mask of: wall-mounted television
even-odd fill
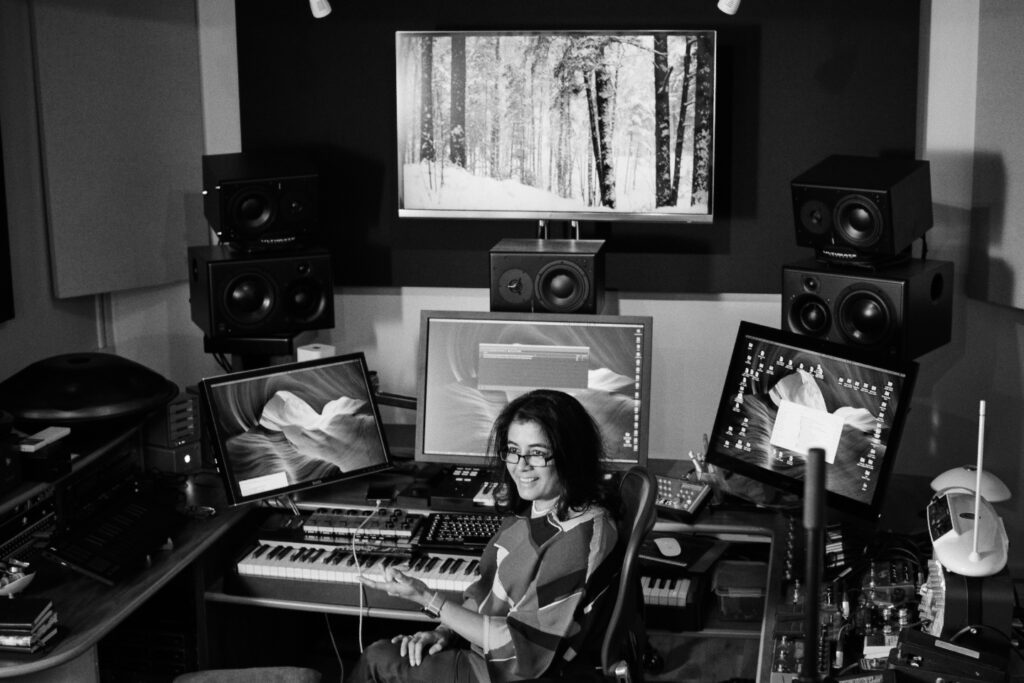
[[[396,32],[396,78],[399,217],[514,218],[549,220],[712,222],[714,193],[716,32],[711,30],[623,31],[506,31]]]

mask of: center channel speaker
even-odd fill
[[[333,281],[330,255],[325,249],[314,249],[252,254],[217,245],[189,247],[190,277],[190,302],[192,319],[209,338],[234,338],[295,333],[308,330],[332,328],[334,323]]]
[[[318,213],[319,175],[311,162],[286,156],[237,153],[202,156],[204,214],[221,242],[245,249],[253,249],[312,242],[321,224]]]
[[[492,311],[517,311],[571,313],[596,313],[602,308],[604,299],[604,285],[603,240],[553,239],[503,239],[490,250],[490,307]]]
[[[832,155],[794,179],[791,184],[797,245],[815,248],[819,259],[839,263],[883,263],[892,261],[909,250],[914,240],[922,236],[933,224],[929,162],[920,160],[880,158]]]
[[[917,260],[871,272],[860,269],[842,268],[812,260],[783,266],[782,299],[782,329],[858,347],[870,354],[889,358],[912,359],[951,341],[953,264],[947,261]]]

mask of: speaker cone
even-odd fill
[[[555,261],[545,265],[537,274],[537,298],[544,308],[552,312],[572,312],[578,310],[586,300],[589,294],[588,279],[585,271],[577,265],[569,261]]]
[[[272,190],[267,187],[259,185],[246,185],[237,191],[231,198],[229,205],[229,211],[230,221],[243,237],[257,237],[268,226],[272,224],[276,213]]]
[[[234,323],[244,326],[258,325],[270,314],[274,305],[274,292],[273,285],[262,275],[254,273],[247,273],[234,278],[225,289],[225,299],[224,303],[226,314]]]
[[[836,225],[841,237],[852,245],[862,248],[873,246],[883,234],[884,226],[883,219],[878,207],[873,201],[861,195],[853,194],[844,197],[838,202],[835,209]]]
[[[299,322],[309,322],[315,320],[322,312],[326,303],[323,289],[317,281],[311,278],[306,277],[298,279],[289,285],[287,293],[287,302],[289,317],[293,320]]]
[[[791,329],[800,333],[813,336],[821,336],[827,334],[831,326],[831,317],[828,305],[817,296],[806,294],[795,298],[789,312],[789,320]]]
[[[840,297],[837,310],[838,326],[843,336],[850,342],[870,346],[881,344],[891,336],[895,323],[892,305],[881,292],[854,286],[847,289]]]

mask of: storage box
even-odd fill
[[[717,597],[722,620],[750,622],[760,621],[763,617],[767,578],[767,562],[722,560],[717,565],[713,575],[712,588]]]

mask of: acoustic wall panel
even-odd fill
[[[1020,112],[1024,107],[1024,89],[1007,85],[1019,82],[1019,75],[1024,67],[1024,53],[1020,49],[1020,28],[1024,23],[1024,4],[1016,0],[987,0],[979,7],[978,72],[975,129],[975,149],[969,259],[967,277],[967,291],[970,296],[993,303],[1024,309],[1024,234],[1020,229],[1019,218],[1024,208],[1024,129],[1019,125]]]
[[[186,245],[206,240],[201,194],[201,156],[203,152],[202,100],[195,1],[138,2],[134,0],[36,0],[32,4],[46,205],[54,293],[61,298],[144,287],[186,280]]]
[[[8,239],[8,222],[6,206],[6,189],[3,162],[3,151],[2,139],[0,139],[0,323],[10,319],[14,316],[13,287],[9,240]]]

